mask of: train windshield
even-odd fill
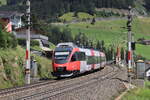
[[[54,59],[55,59],[55,63],[59,64],[63,64],[67,62],[69,57],[70,53],[69,51],[60,51],[62,52],[58,51],[60,52],[55,52]]]

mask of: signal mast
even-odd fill
[[[30,84],[30,0],[27,0],[26,3],[27,9],[26,9],[27,23],[27,29],[26,34],[27,32],[26,39],[26,62],[25,75],[25,82],[26,84]]]
[[[132,44],[132,32],[131,28],[132,24],[131,26],[132,21],[132,17],[131,6],[129,6],[129,10],[128,19],[127,25],[128,33],[128,73],[129,83],[131,83],[131,78],[132,64],[132,46],[131,48]]]

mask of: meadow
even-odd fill
[[[70,12],[65,14],[62,16],[58,18],[61,20],[66,21],[70,21],[78,19],[79,20],[90,18],[91,18],[95,17],[87,13],[82,12],[78,12],[76,16],[75,15],[73,12]]]
[[[128,33],[126,27],[127,19],[120,19],[116,20],[110,20],[96,21],[94,25],[93,26],[90,22],[86,22],[72,23],[65,26],[71,29],[73,37],[74,36],[80,32],[82,32],[86,34],[89,38],[91,40],[95,43],[99,40],[104,40],[106,45],[112,44],[116,46],[114,47],[119,46],[126,47],[127,41],[127,37]],[[136,41],[140,38],[150,39],[150,18],[134,18],[132,24],[132,31],[134,38],[135,42]],[[148,46],[136,44],[136,54],[141,55],[145,57],[150,60],[150,56],[149,52],[150,50],[150,46]],[[65,27],[64,25],[63,27]]]
[[[150,82],[146,81],[145,83],[145,87],[143,88],[137,88],[131,91],[126,92],[128,93],[120,100],[150,100]]]
[[[7,1],[5,0],[0,0],[0,7],[2,5],[6,5],[7,3]]]

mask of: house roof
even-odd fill
[[[13,16],[23,16],[25,14],[21,13],[20,13],[16,11],[0,11],[0,18],[9,18]]]
[[[143,40],[143,42],[150,42],[150,40]]]
[[[48,42],[48,37],[43,35],[37,34],[33,34],[31,33],[30,35],[31,39],[36,39],[47,40]],[[17,39],[18,38],[21,38],[26,39],[27,35],[25,34],[16,34]]]
[[[31,32],[31,38],[33,39],[37,39],[48,40],[48,37],[42,34],[41,33],[41,32],[37,30],[31,29],[30,34]],[[20,28],[19,28],[15,30],[16,36],[18,38],[26,38],[26,35],[27,29],[24,27]]]
[[[19,34],[25,34],[27,29],[26,27],[20,27],[22,28],[15,29],[15,32]],[[31,33],[35,34],[39,34],[44,35],[44,32],[36,29],[31,28]]]

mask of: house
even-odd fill
[[[146,70],[146,76],[149,81],[150,79],[150,68]]]
[[[0,19],[5,19],[9,20],[9,22],[13,25],[11,26],[15,29],[19,28],[23,26],[22,17],[24,14],[23,13],[19,13],[16,11],[0,11]]]
[[[150,40],[142,40],[141,43],[145,45],[150,45]]]
[[[53,51],[48,47],[50,47],[48,39],[48,37],[44,35],[42,35],[39,31],[32,29],[30,31],[31,36],[30,34],[31,39],[39,41],[39,47],[44,51]],[[26,35],[27,29],[22,27],[23,28],[19,28],[15,30],[15,32],[16,38],[19,38],[26,39],[27,36]]]
[[[12,32],[12,24],[8,18],[2,18],[1,17],[0,22],[2,26],[2,29],[6,30],[8,32]]]

